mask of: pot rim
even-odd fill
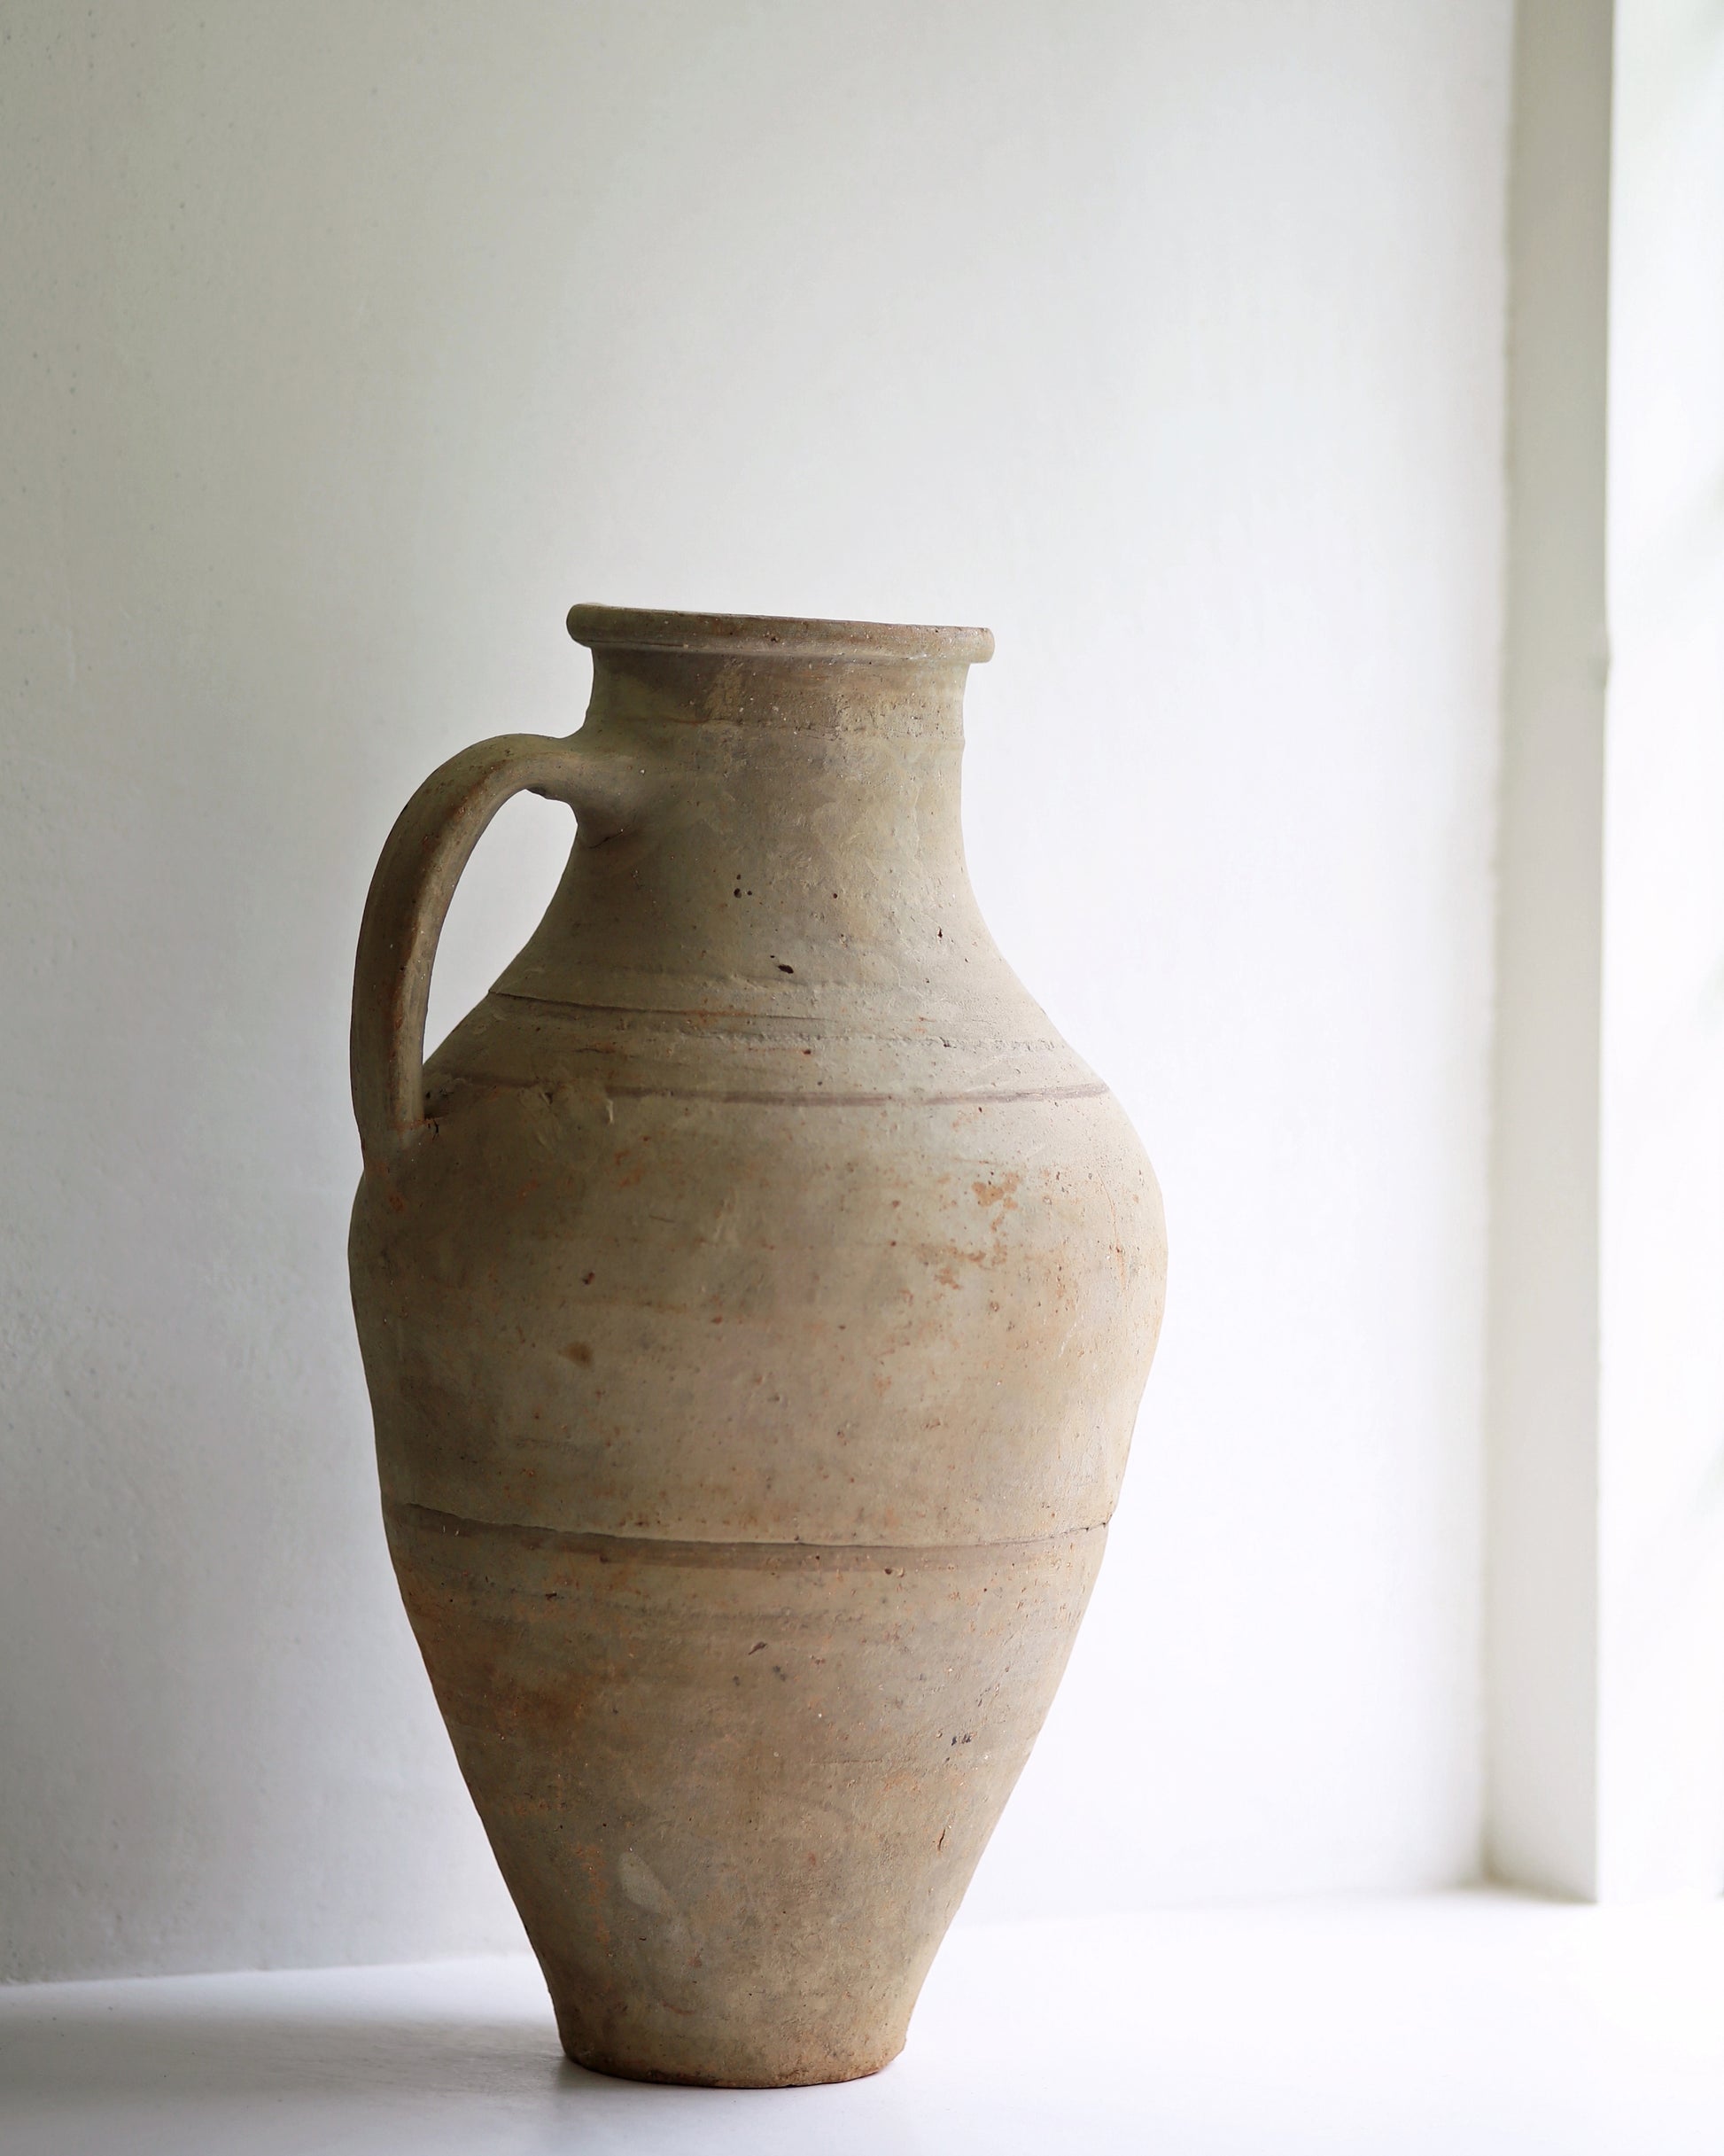
[[[992,631],[983,628],[674,611],[577,603],[567,616],[571,638],[595,651],[616,649],[724,652],[742,656],[870,661],[928,661],[944,665],[984,663],[996,648]]]

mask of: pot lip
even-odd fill
[[[788,658],[904,662],[921,660],[948,665],[982,663],[993,656],[993,632],[983,627],[910,625],[760,615],[685,611],[579,603],[568,613],[568,632],[574,641],[596,651],[617,649],[707,651]]]

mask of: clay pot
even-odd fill
[[[966,877],[959,820],[962,689],[988,632],[576,608],[570,632],[595,653],[587,721],[570,740],[506,736],[466,751],[426,781],[390,834],[365,911],[354,991],[352,1077],[366,1164],[350,1240],[353,1300],[372,1400],[387,1534],[403,1596],[464,1775],[547,1979],[564,2047],[582,2065],[631,2077],[749,2087],[838,2080],[874,2073],[899,2051],[918,1990],[1052,1699],[1099,1566],[1161,1317],[1165,1249],[1157,1186],[1125,1115],[1024,992],[988,937]],[[579,832],[562,884],[531,942],[425,1067],[420,1062],[431,961],[454,881],[490,816],[523,788],[571,804]]]

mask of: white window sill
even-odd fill
[[[1724,1904],[1599,1911],[1483,1891],[1401,1901],[1306,1903],[958,1930],[936,1963],[903,2058],[877,2079],[831,2090],[725,2093],[636,2086],[586,2074],[562,2062],[536,1968],[515,1959],[16,1988],[0,1994],[0,2144],[12,2156],[205,2156],[400,2152],[692,2156],[1048,2151],[1155,2152],[1155,2156],[1718,2156],[1724,2144]]]

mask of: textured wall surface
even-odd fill
[[[1491,821],[1499,616],[1508,0],[1120,0],[1113,5],[302,4],[94,8],[4,0],[0,87],[0,696],[4,696],[0,1214],[0,1940],[12,1976],[423,1955],[517,1937],[430,1701],[386,1565],[342,1255],[356,1156],[345,1096],[346,992],[365,881],[392,815],[431,765],[478,734],[574,724],[586,674],[561,624],[572,598],[991,624],[1000,656],[974,678],[967,817],[975,883],[1002,947],[1135,1115],[1164,1180],[1174,1255],[1169,1321],[1107,1568],[1065,1691],[970,1900],[974,1916],[1453,1880],[1476,1861],[1479,1433]],[[432,1022],[447,1028],[519,942],[554,881],[563,813],[521,802],[485,844],[451,920]]]

